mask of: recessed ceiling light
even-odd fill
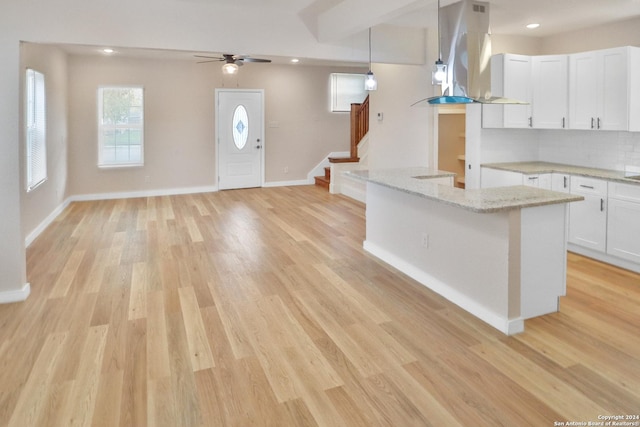
[[[101,51],[106,54],[111,54],[115,52],[113,49],[109,48],[105,48]]]
[[[540,25],[539,23],[532,23],[527,25],[526,24],[526,28],[531,29],[535,29],[541,26]]]
[[[296,58],[292,58],[290,62],[294,63],[298,63],[299,61],[300,60]]]

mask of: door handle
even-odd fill
[[[601,120],[599,117],[597,120],[597,129],[600,129],[601,127]]]
[[[595,120],[592,116],[591,121],[591,129],[594,129],[595,125],[595,123],[594,125]]]
[[[602,213],[604,210],[604,200],[602,197],[600,203],[600,209]]]
[[[565,177],[567,176],[563,177],[563,182],[564,188],[567,188],[567,177]]]

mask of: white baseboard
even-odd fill
[[[57,217],[66,207],[70,204],[71,200],[67,199],[50,213],[40,224],[25,237],[25,247],[29,247],[33,242]]]
[[[276,187],[293,186],[310,185],[310,183],[306,180],[294,180],[290,181],[281,181],[265,182],[263,186],[264,187]]]
[[[103,193],[76,195],[70,197],[70,201],[88,201],[103,200],[120,199],[133,198],[152,197],[178,195],[214,192],[218,191],[218,186],[203,186],[201,187],[193,187],[168,189],[148,190],[129,192]]]
[[[203,187],[198,187],[171,189],[152,190],[132,192],[106,193],[101,193],[81,195],[75,195],[68,198],[59,206],[52,211],[40,224],[25,237],[25,247],[29,247],[35,240],[55,219],[71,202],[82,201],[92,201],[118,199],[147,197],[168,196],[172,195],[191,194],[214,192],[218,191],[218,186],[205,186]]]
[[[640,273],[640,264],[639,264],[610,255],[571,243],[567,243],[567,250],[587,257],[625,269],[629,270],[636,273]]]
[[[418,268],[384,249],[368,241],[364,241],[363,248],[368,252],[394,267],[433,291],[472,314],[493,327],[508,335],[520,333],[524,331],[524,322],[523,318],[511,319],[504,318],[485,308],[463,294]]]
[[[6,291],[0,292],[0,304],[4,304],[25,301],[30,294],[30,284],[26,283],[22,288],[18,290]]]
[[[330,165],[328,158],[332,157],[349,157],[351,152],[331,152],[323,159],[308,173],[307,178],[307,182],[310,184],[314,184],[315,180],[314,179],[315,176],[324,176],[324,168]]]

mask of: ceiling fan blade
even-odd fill
[[[224,58],[216,57],[212,56],[196,55],[193,56],[199,58],[204,58],[209,59],[213,61],[223,61],[226,59]]]
[[[245,62],[267,63],[273,62],[272,61],[268,59],[254,58],[249,57],[245,57],[241,59]]]
[[[202,61],[198,61],[197,64],[207,63],[216,62],[220,62],[223,60],[217,59],[212,59],[210,60]]]

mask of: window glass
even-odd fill
[[[234,143],[238,150],[242,150],[246,144],[248,136],[249,128],[248,117],[246,108],[242,105],[238,105],[235,110],[233,115],[232,124],[233,139]]]
[[[27,191],[31,191],[47,179],[46,144],[46,114],[45,81],[43,74],[32,69],[27,69],[25,83],[25,119],[26,153]]]
[[[351,103],[361,104],[364,101],[367,95],[364,84],[366,77],[364,74],[331,73],[331,105],[330,107],[332,112],[347,112],[351,110]]]
[[[143,139],[144,129],[143,124],[144,120],[143,107],[143,87],[101,87],[98,92],[99,152],[98,164],[103,167],[114,166],[138,166],[143,164]]]

